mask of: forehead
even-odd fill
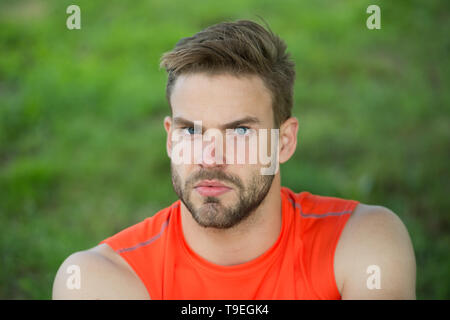
[[[174,117],[178,116],[193,121],[201,120],[205,124],[216,125],[233,121],[247,116],[256,117],[264,124],[268,124],[272,122],[272,101],[270,92],[266,87],[260,77],[252,75],[238,77],[228,74],[209,75],[204,73],[193,73],[195,74],[182,75],[178,77],[172,90],[171,99],[172,112]]]

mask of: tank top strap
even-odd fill
[[[351,216],[359,202],[354,200],[350,200],[332,197],[314,195],[308,192],[303,192],[291,195],[293,199],[291,202],[296,210],[296,222],[298,226],[296,237],[302,244],[301,258],[313,288],[318,296],[324,299],[341,299],[340,294],[336,283],[334,269],[334,255],[341,234],[347,222]]]

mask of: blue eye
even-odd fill
[[[247,127],[241,127],[243,126],[235,128],[235,132],[239,135],[244,135],[248,133],[249,133],[249,128]]]
[[[189,134],[190,135],[191,135],[195,134],[195,130],[194,127],[186,127],[182,128],[184,130],[184,132]]]

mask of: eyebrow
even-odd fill
[[[251,116],[246,116],[246,117],[236,120],[232,121],[221,126],[221,129],[231,129],[244,124],[260,124],[261,122],[258,118]],[[174,125],[179,126],[187,126],[192,127],[194,126],[194,122],[186,119],[182,117],[174,117],[173,120]]]

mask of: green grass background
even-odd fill
[[[166,75],[158,66],[161,54],[171,49],[180,38],[190,36],[207,26],[224,20],[251,19],[258,22],[258,14],[285,40],[296,63],[297,76],[294,113],[300,120],[299,145],[293,158],[281,167],[282,184],[295,190],[353,199],[390,208],[403,220],[411,235],[417,259],[417,298],[422,299],[450,299],[449,219],[450,207],[449,182],[450,136],[449,93],[450,7],[448,1],[267,1],[257,0],[197,1],[69,1],[63,0],[5,1],[0,2],[0,299],[49,299],[56,269],[70,253],[92,247],[105,238],[147,217],[176,200],[171,184],[162,119],[169,111],[164,95]],[[66,8],[74,3],[81,7],[81,30],[68,31]],[[368,30],[366,9],[371,3],[381,6],[381,30]]]

